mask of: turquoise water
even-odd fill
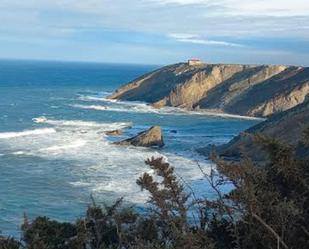
[[[154,109],[144,103],[133,103],[106,100],[105,97],[122,84],[158,67],[155,66],[103,64],[18,61],[0,61],[0,230],[5,234],[17,236],[24,212],[31,217],[45,215],[60,220],[73,220],[83,215],[92,194],[97,201],[110,202],[121,196],[127,201],[141,206],[147,198],[146,193],[141,193],[134,182],[144,172],[149,172],[143,161],[152,156],[163,156],[175,166],[177,174],[181,176],[202,196],[212,195],[211,191],[202,179],[202,175],[196,164],[197,159],[207,172],[211,163],[196,153],[194,149],[211,144],[223,144],[241,131],[259,122],[252,120],[187,113],[173,108]],[[128,137],[147,128],[152,125],[159,125],[163,128],[166,146],[162,149],[153,149],[126,147],[111,145],[112,141]],[[114,138],[105,136],[104,131],[122,128],[126,131],[122,137]]]

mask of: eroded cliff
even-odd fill
[[[298,146],[299,152],[302,157],[309,158],[309,148],[303,144],[304,132],[305,130],[309,129],[309,100],[301,104],[286,111],[274,115],[267,120],[254,126],[243,132],[226,144],[215,148],[215,151],[221,156],[234,159],[243,157],[245,155],[259,160],[263,160],[265,159],[263,154],[255,140],[254,135],[260,135],[280,141],[287,145]],[[199,150],[204,154],[208,154],[213,148],[207,148]]]
[[[164,67],[141,77],[125,85],[117,90],[110,98],[115,99],[134,101],[144,101],[152,104],[156,107],[170,106],[187,108],[188,109],[208,109],[234,114],[260,117],[264,117],[287,110],[303,102],[309,93],[309,68],[279,65],[244,65],[222,64],[206,64],[195,66],[191,66],[186,63],[180,63],[173,65]]]

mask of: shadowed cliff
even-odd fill
[[[256,142],[254,135],[262,135],[262,136],[277,140],[287,145],[296,146],[298,155],[303,158],[309,158],[309,148],[307,144],[303,142],[304,132],[309,130],[309,101],[305,101],[305,102],[293,108],[281,113],[274,115],[267,120],[254,126],[243,132],[226,144],[215,148],[215,151],[222,157],[234,159],[238,159],[245,155],[257,160],[265,160],[264,156]],[[208,154],[214,148],[207,148],[198,150],[204,154]]]

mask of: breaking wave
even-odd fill
[[[81,95],[78,98],[79,100],[84,101],[96,101],[111,102],[117,102],[117,100],[112,99],[108,99],[104,97],[93,96]]]
[[[144,104],[134,104],[130,103],[132,104],[125,104],[114,106],[91,105],[78,105],[80,104],[70,105],[75,108],[85,109],[89,109],[101,111],[120,112],[124,112],[143,113],[160,113],[160,111],[148,105]]]
[[[92,127],[101,128],[106,130],[115,129],[121,129],[133,126],[131,122],[125,122],[105,123],[101,123],[92,121],[72,120],[59,120],[47,119],[46,117],[42,116],[41,117],[33,118],[34,123],[43,123],[56,126],[60,126],[77,127],[83,127],[87,128],[87,127],[91,128]]]
[[[255,120],[265,120],[262,118],[252,117],[225,113],[217,112],[209,110],[201,110],[197,111],[193,110],[187,110],[182,108],[172,107],[164,107],[159,109],[155,108],[148,104],[143,102],[133,101],[124,101],[112,99],[108,99],[104,97],[92,96],[87,96],[81,95],[78,99],[82,101],[103,102],[107,105],[79,105],[81,104],[70,105],[73,107],[83,109],[89,109],[101,111],[127,112],[144,113],[153,113],[165,115],[199,115],[217,117],[234,119]]]
[[[55,151],[71,149],[77,148],[85,146],[87,142],[83,140],[77,140],[73,142],[66,145],[57,145],[45,148],[38,150],[41,152],[46,152],[51,151],[49,152]]]
[[[75,104],[77,105],[72,105],[72,107],[74,107],[84,109],[89,109],[103,111],[109,109],[105,106],[101,105],[79,105]]]
[[[141,192],[135,182],[142,173],[150,169],[143,163],[147,158],[156,157],[163,157],[168,161],[174,162],[177,167],[176,172],[187,180],[193,180],[203,177],[193,158],[191,159],[182,155],[176,155],[170,152],[157,150],[149,148],[134,147],[113,145],[105,134],[105,131],[125,128],[133,125],[128,122],[102,123],[93,121],[73,120],[56,120],[41,116],[33,119],[34,123],[56,126],[53,128],[44,128],[36,130],[36,132],[30,131],[30,134],[36,134],[58,131],[52,136],[47,136],[25,137],[17,142],[14,140],[5,140],[4,142],[10,149],[6,154],[18,156],[30,156],[39,157],[48,161],[73,162],[75,166],[64,171],[73,176],[68,183],[73,187],[100,196],[107,194],[113,199],[116,197],[125,196],[127,201],[131,201],[135,203],[144,203],[147,198],[146,192]],[[6,134],[5,137],[11,137],[14,135],[29,134],[29,130],[28,132],[12,133]],[[138,127],[135,132],[138,132],[145,127]],[[207,162],[200,162],[207,168]]]
[[[55,133],[56,133],[56,130],[52,128],[43,128],[41,129],[27,130],[19,132],[6,132],[0,133],[0,139],[6,139],[22,137],[27,136],[31,136],[35,135],[35,136],[48,134]]]

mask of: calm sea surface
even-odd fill
[[[181,176],[202,196],[210,196],[212,193],[203,179],[201,173],[196,164],[197,159],[205,170],[209,169],[211,163],[196,153],[194,149],[211,144],[225,143],[241,131],[257,123],[257,121],[251,120],[204,115],[198,113],[192,114],[171,108],[156,110],[143,103],[121,102],[110,101],[104,98],[119,86],[156,68],[156,66],[76,63],[18,61],[0,61],[0,229],[2,233],[17,236],[24,212],[31,218],[40,215],[46,215],[52,218],[69,221],[81,217],[90,201],[91,193],[98,202],[110,202],[119,197],[125,197],[125,201],[134,203],[138,206],[143,204],[147,198],[147,194],[140,191],[134,182],[144,172],[150,172],[143,160],[153,156],[163,156],[175,166],[177,174]],[[151,149],[127,147],[112,145],[112,141],[129,137],[147,128],[152,125],[159,125],[163,128],[166,146],[162,149]],[[118,138],[105,136],[105,131],[123,128],[126,134]]]

